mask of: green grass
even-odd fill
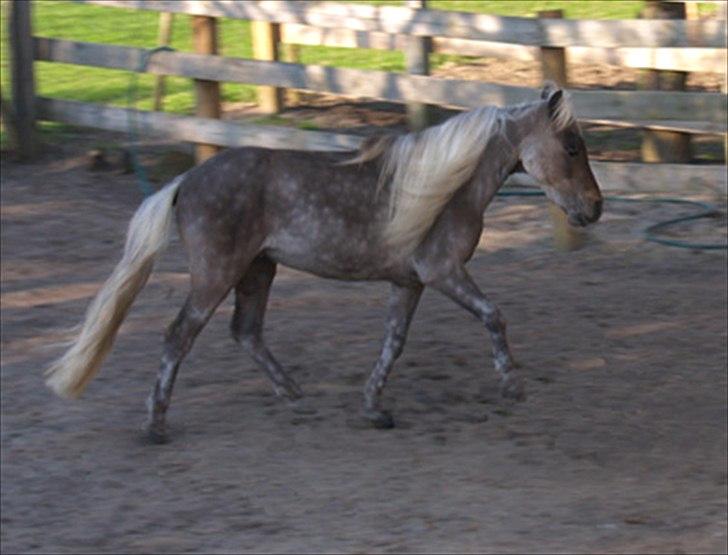
[[[157,45],[158,13],[76,4],[70,1],[52,0],[34,0],[33,33],[39,36],[150,48]],[[36,73],[38,95],[121,106],[127,106],[130,81],[130,72],[44,62],[37,62]],[[534,16],[540,9],[563,9],[566,17],[583,18],[632,18],[639,14],[643,0],[591,0],[587,1],[547,0],[499,0],[495,1],[431,0],[430,6],[437,9],[458,10],[516,16]],[[393,71],[404,71],[404,58],[401,52],[309,46],[301,46],[300,59],[301,63]],[[249,22],[223,19],[219,31],[221,55],[248,58],[252,55]],[[166,83],[165,110],[177,113],[191,113],[195,104],[191,79],[169,77]],[[188,17],[176,15],[171,46],[180,51],[192,51],[192,38]],[[249,85],[225,83],[222,87],[222,100],[230,102],[255,101],[255,88]],[[137,87],[138,108],[151,109],[154,76],[140,75]],[[2,68],[2,89],[9,92],[8,51],[4,32],[0,53]],[[439,55],[432,58],[435,65],[457,58]],[[402,5],[396,1],[371,1],[367,3]],[[4,14],[0,25],[5,29]]]

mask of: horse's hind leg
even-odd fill
[[[506,337],[506,325],[496,305],[492,302],[482,293],[464,268],[460,267],[445,277],[428,283],[441,292],[469,311],[482,321],[489,332],[491,337],[493,357],[495,366],[501,377],[500,387],[502,396],[521,400],[525,400],[525,388],[523,380],[513,371],[515,366]]]
[[[300,388],[287,374],[268,349],[264,341],[262,333],[265,312],[271,285],[276,273],[276,264],[265,256],[260,256],[254,260],[246,273],[235,288],[235,309],[231,324],[231,331],[234,339],[241,344],[270,379],[277,395],[295,399],[299,398],[302,394]]]
[[[193,287],[177,317],[167,330],[165,337],[162,360],[158,371],[157,380],[148,400],[149,418],[147,424],[147,431],[151,439],[158,443],[165,442],[165,415],[170,403],[172,391],[179,367],[183,359],[191,348],[195,339],[231,288],[232,284],[225,286],[195,286],[193,280]]]
[[[400,355],[404,346],[408,329],[413,315],[423,291],[423,286],[417,285],[410,287],[403,287],[392,285],[385,328],[385,333],[380,356],[366,384],[364,393],[365,399],[364,407],[365,417],[377,428],[391,428],[394,424],[391,416],[388,412],[381,409],[379,405],[382,390],[395,361]]]

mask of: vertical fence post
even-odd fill
[[[586,234],[570,225],[566,216],[563,211],[552,203],[548,203],[548,208],[553,228],[554,243],[557,249],[567,251],[578,249],[584,244]],[[541,47],[541,63],[543,80],[552,80],[561,87],[568,88],[568,81],[566,57],[566,52],[564,48],[552,47]],[[563,17],[563,10],[546,10],[538,12],[538,17],[544,19],[559,19]]]
[[[728,4],[724,2],[723,2],[718,5],[716,17],[720,20],[726,21],[728,18]]]
[[[685,19],[700,19],[699,11],[699,7],[698,3],[694,2],[684,3],[685,15]]]
[[[423,37],[409,36],[406,41],[405,56],[406,71],[411,74],[418,75],[429,75],[429,54],[432,48],[430,37]],[[430,109],[428,105],[424,103],[411,101],[406,104],[409,127],[412,130],[417,130],[424,129],[430,122]],[[426,9],[427,0],[407,0],[406,7],[417,9]]]
[[[196,99],[196,116],[219,119],[221,114],[220,97],[220,87],[218,82],[195,79]],[[195,52],[202,54],[217,54],[217,23],[215,18],[204,16],[193,16],[192,21]],[[219,149],[216,145],[206,144],[197,144],[195,151],[196,162],[200,163],[215,155]]]
[[[7,22],[9,29],[11,55],[10,63],[12,84],[11,88],[12,96],[12,121],[10,125],[14,125],[14,134],[17,141],[17,155],[20,160],[31,160],[39,154],[39,144],[36,129],[35,90],[33,63],[33,46],[31,20],[31,3],[26,1],[14,0],[7,7],[9,11]]]
[[[282,57],[285,62],[294,63],[298,63],[300,60],[300,45],[289,43],[281,43]],[[285,104],[289,106],[295,106],[300,102],[301,97],[298,89],[285,89]]]
[[[164,12],[159,15],[159,23],[158,46],[168,46],[171,39],[173,20],[174,13]],[[165,76],[160,75],[155,78],[154,99],[153,109],[160,112],[163,108],[163,98],[165,91]]]
[[[662,162],[687,163],[691,161],[690,134],[668,131],[644,130],[641,151],[643,162]],[[653,89],[675,91],[685,90],[687,72],[646,69],[643,73],[640,88],[646,90]],[[661,0],[647,0],[642,13],[642,18],[653,19],[685,19],[685,4],[679,3],[665,2]]]
[[[253,47],[253,55],[255,59],[269,61],[277,61],[279,58],[278,45],[280,38],[280,29],[279,24],[275,24],[263,21],[251,21],[251,27]],[[263,113],[276,113],[280,111],[282,106],[282,95],[283,89],[270,86],[257,86],[257,92],[259,108]]]

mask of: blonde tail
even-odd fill
[[[171,232],[173,216],[173,204],[176,192],[185,175],[181,175],[157,193],[145,200],[130,221],[123,257],[104,284],[89,307],[79,333],[65,354],[51,365],[46,372],[46,384],[61,397],[77,398],[95,375],[112,346],[116,334],[134,300],[146,283],[152,270],[155,256],[164,247]]]

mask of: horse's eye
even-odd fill
[[[569,155],[569,156],[574,157],[578,155],[579,151],[579,139],[577,135],[572,133],[568,133],[565,138],[564,145],[565,149]]]

